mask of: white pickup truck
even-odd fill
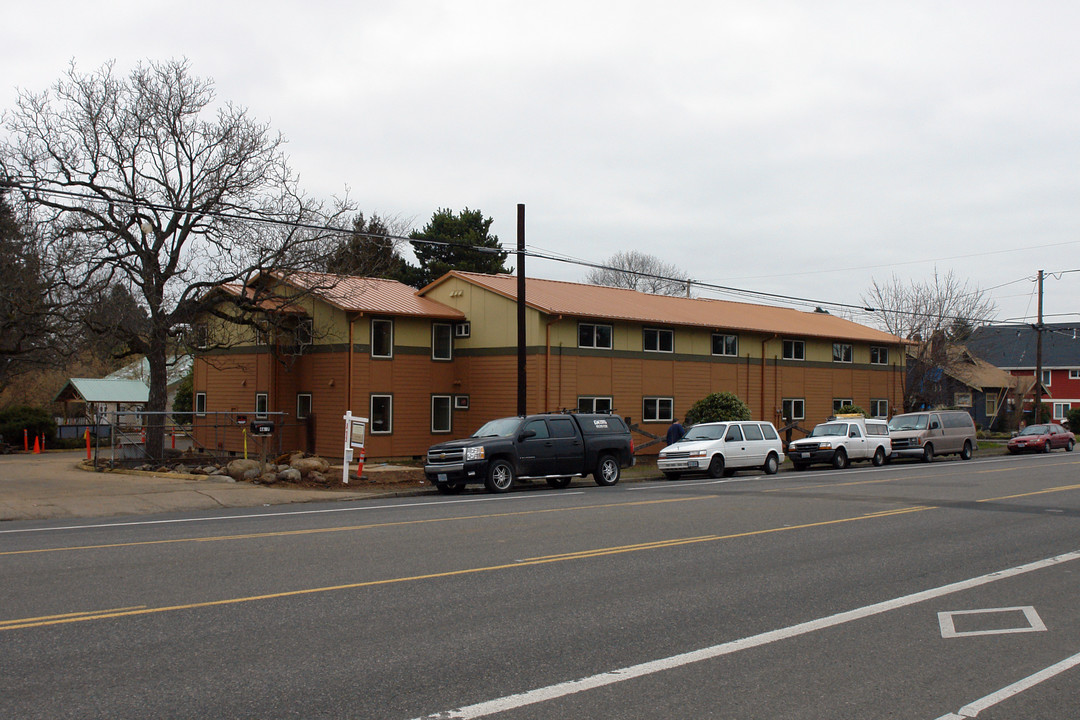
[[[860,415],[841,415],[816,426],[806,438],[788,443],[787,454],[797,471],[805,470],[809,465],[816,463],[828,463],[839,470],[848,467],[852,460],[869,460],[876,466],[882,465],[890,455],[892,450],[887,423],[883,420],[867,419]]]

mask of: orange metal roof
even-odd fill
[[[431,299],[420,296],[414,288],[394,280],[304,272],[281,277],[282,281],[308,291],[332,305],[348,312],[425,317],[454,320],[465,320],[465,315],[460,311]]]
[[[686,326],[725,330],[747,331],[793,337],[802,336],[894,344],[905,343],[901,338],[827,313],[809,312],[785,308],[719,300],[687,298],[648,294],[637,291],[571,282],[526,278],[526,305],[550,315],[563,315],[591,319],[616,320],[673,326]],[[514,275],[493,275],[456,271],[451,271],[422,290],[421,294],[453,276],[511,299],[516,299],[517,279]]]

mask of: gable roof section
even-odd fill
[[[636,322],[664,326],[681,326],[754,332],[792,337],[811,337],[894,344],[905,343],[899,337],[825,313],[808,312],[785,308],[727,301],[654,295],[632,290],[561,281],[526,278],[526,305],[549,315],[563,315],[587,319]],[[515,276],[452,271],[421,290],[422,294],[453,276],[515,301],[517,296],[517,280]]]
[[[149,390],[146,384],[138,380],[117,380],[81,378],[72,378],[60,389],[53,401],[79,401],[91,403],[148,403]]]
[[[1037,332],[1030,324],[990,325],[976,328],[966,343],[971,351],[999,368],[1020,369],[1034,369],[1036,365]],[[1080,368],[1080,328],[1075,324],[1044,324],[1042,364],[1044,368]]]
[[[335,307],[348,312],[454,320],[465,320],[465,315],[461,311],[420,295],[414,288],[394,280],[307,272],[287,275],[282,281],[301,289],[309,291],[315,296]]]

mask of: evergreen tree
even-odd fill
[[[419,263],[418,269],[410,267],[403,281],[419,289],[452,270],[494,274],[511,272],[504,264],[508,256],[507,252],[502,250],[497,236],[489,234],[493,219],[484,217],[481,211],[466,208],[457,215],[448,209],[438,209],[423,230],[412,233],[410,238],[429,242],[413,242],[412,246]]]

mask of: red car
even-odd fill
[[[1075,435],[1058,424],[1039,424],[1029,426],[1008,441],[1008,449],[1010,453],[1016,453],[1028,451],[1039,452],[1049,452],[1053,449],[1063,448],[1067,451],[1072,451],[1075,444]]]

